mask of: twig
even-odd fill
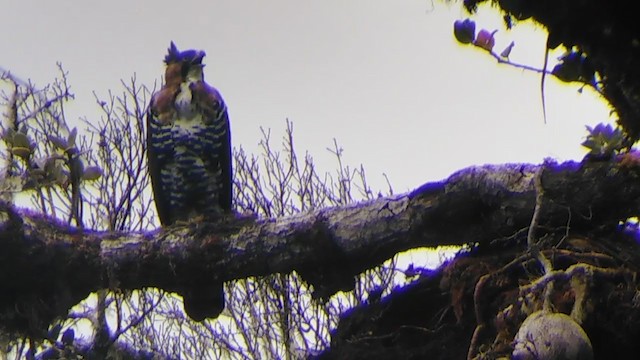
[[[511,65],[511,66],[522,69],[535,72],[538,73],[543,73],[551,75],[553,74],[545,69],[539,69],[535,67],[527,65],[511,62],[510,60],[502,58],[500,55],[492,51],[489,51],[489,54],[495,58],[498,62],[498,63]]]
[[[547,123],[545,98],[544,89],[545,80],[547,72],[546,71],[548,63],[549,51],[550,51],[549,44],[549,36],[548,34],[545,50],[544,60],[540,86],[541,86],[541,96],[543,115],[544,124],[546,124]]]

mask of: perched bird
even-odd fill
[[[147,116],[147,140],[148,164],[157,211],[162,225],[169,226],[178,222],[188,222],[194,219],[214,221],[231,212],[232,200],[232,176],[230,130],[226,105],[218,91],[204,82],[202,61],[205,55],[204,51],[194,50],[180,51],[172,41],[164,60],[166,67],[163,87],[152,96]],[[218,316],[224,307],[224,295],[221,282],[212,288],[210,279],[194,279],[194,286],[189,286],[183,295],[185,311],[193,319],[197,321]]]

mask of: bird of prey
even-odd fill
[[[162,225],[169,226],[179,222],[187,223],[195,219],[210,221],[218,220],[231,211],[232,201],[232,177],[230,131],[226,105],[218,91],[204,81],[203,72],[205,51],[196,50],[179,51],[172,41],[164,60],[166,66],[164,84],[161,89],[152,96],[147,115],[147,146],[148,164],[157,211]],[[192,286],[188,286],[183,295],[185,311],[193,319],[197,321],[218,316],[224,307],[224,295],[221,282],[212,288],[210,280],[204,279],[194,279]]]

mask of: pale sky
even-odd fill
[[[408,191],[428,181],[437,181],[466,166],[510,162],[540,162],[547,156],[558,160],[581,159],[585,152],[579,145],[586,134],[584,126],[611,121],[606,103],[590,90],[579,95],[577,84],[568,85],[548,77],[546,82],[547,126],[543,123],[540,90],[540,75],[501,65],[477,47],[458,45],[453,36],[453,21],[467,17],[459,3],[449,5],[429,0],[324,0],[94,1],[64,0],[58,1],[4,0],[1,8],[4,15],[0,25],[0,67],[42,86],[54,79],[58,60],[69,73],[69,81],[76,98],[67,115],[72,119],[100,116],[92,92],[106,98],[108,91],[121,92],[120,80],[136,75],[139,82],[151,86],[163,75],[163,58],[172,39],[180,49],[197,48],[207,51],[205,79],[221,91],[230,111],[233,144],[256,153],[261,127],[270,128],[277,145],[284,132],[286,117],[294,122],[296,148],[301,155],[308,150],[322,171],[336,168],[328,151],[335,137],[344,150],[346,164],[354,166],[364,165],[373,189],[386,189],[382,173],[387,173],[396,192]],[[495,46],[498,52],[513,40],[517,43],[511,54],[511,61],[542,67],[546,32],[529,24],[507,33],[496,10],[486,9],[474,18],[478,28],[498,29]]]

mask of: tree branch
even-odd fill
[[[94,291],[107,288],[127,290],[155,287],[180,293],[205,279],[213,283],[254,276],[296,271],[315,288],[315,297],[326,297],[340,290],[352,290],[354,276],[407,249],[428,246],[474,244],[481,246],[526,246],[526,233],[536,201],[534,177],[540,166],[513,164],[467,168],[454,174],[445,181],[426,184],[410,193],[342,207],[328,208],[278,219],[234,218],[218,223],[194,223],[146,233],[107,233],[71,228],[53,219],[16,209],[4,204],[0,206],[0,243],[4,244],[0,258],[0,280],[4,287],[0,299],[0,326],[5,330],[38,336],[55,317],[65,316],[70,308]],[[547,205],[540,210],[538,229],[566,227],[570,215],[572,230],[585,231],[601,226],[614,225],[640,212],[639,170],[637,166],[624,166],[614,162],[545,164],[541,174]],[[611,212],[614,203],[619,205]]]

